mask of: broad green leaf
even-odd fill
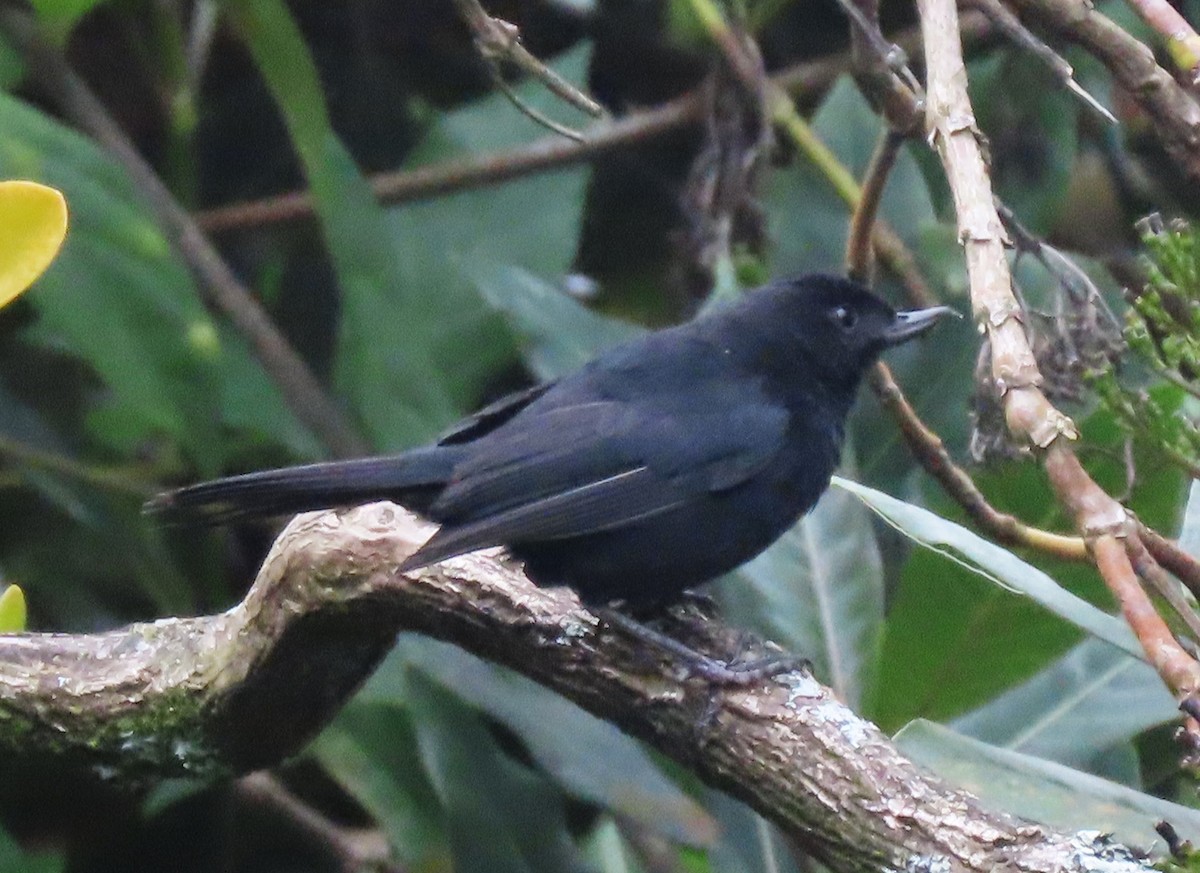
[[[44,31],[55,41],[64,44],[71,31],[82,17],[100,4],[104,0],[30,0]]]
[[[411,865],[424,864],[444,854],[448,841],[437,798],[423,772],[411,718],[404,708],[391,703],[355,700],[349,703],[313,744],[312,751],[335,780],[369,812],[387,834],[390,844],[401,860]]]
[[[24,79],[26,71],[26,63],[23,55],[12,43],[7,34],[0,33],[0,90],[8,91],[17,88]]]
[[[0,873],[57,873],[65,868],[65,861],[60,857],[46,853],[26,853],[5,831],[0,831]]]
[[[91,142],[23,103],[0,93],[0,174],[40,179],[63,191],[71,204],[71,230],[65,245],[28,300],[40,314],[39,322],[25,335],[58,353],[69,352],[84,361],[104,379],[108,390],[97,394],[88,425],[102,443],[126,453],[144,450],[147,437],[164,434],[179,444],[204,475],[219,471],[224,441],[215,438],[221,422],[254,430],[309,456],[313,441],[291,414],[239,336],[218,332],[195,293],[190,275],[137,198],[124,172]],[[239,400],[247,391],[254,394],[253,403]]]
[[[381,209],[348,152],[331,128],[317,71],[297,25],[282,0],[241,0],[224,5],[250,50],[281,111],[302,164],[343,293],[337,381],[350,398],[373,442],[380,446],[412,443],[429,437],[456,415],[456,407],[442,386],[447,375],[434,366],[426,332],[433,329],[429,306],[420,299],[432,293],[404,276]]]
[[[772,172],[767,178],[764,198],[771,224],[774,245],[770,260],[773,275],[820,270],[843,272],[849,208],[834,192],[825,178],[800,156],[794,166]],[[848,77],[841,77],[830,90],[812,120],[813,130],[856,177],[861,177],[869,161],[883,124]],[[903,151],[890,175],[881,206],[881,215],[891,222],[903,239],[915,248],[925,227],[938,223],[924,179],[910,153]]]
[[[719,588],[727,617],[736,625],[750,627],[812,661],[817,675],[831,685],[850,706],[857,706],[873,674],[881,640],[884,602],[881,562],[868,511],[856,497],[843,491],[829,490],[810,513],[764,553],[734,573]]]
[[[1035,676],[951,723],[954,731],[995,745],[1076,767],[1087,767],[1115,745],[1131,740],[1147,728],[1179,718],[1179,709],[1152,667],[1099,640],[1089,638]]]
[[[20,586],[13,584],[9,584],[0,595],[0,634],[21,633],[27,628],[27,610],[25,596]]]
[[[5,305],[28,288],[47,268],[61,247],[66,236],[68,219],[66,202],[61,193],[53,188],[29,181],[0,181],[0,248],[0,307]]]
[[[894,739],[906,755],[953,784],[979,796],[985,803],[1019,816],[1065,831],[1087,830],[1112,834],[1116,841],[1133,846],[1149,847],[1156,842],[1155,823],[1163,819],[1172,823],[1185,840],[1200,840],[1200,811],[1166,801],[1059,764],[989,745],[932,722],[920,720],[908,724]]]
[[[216,338],[221,352],[214,362],[219,374],[219,400],[224,422],[236,430],[285,447],[297,458],[315,460],[325,456],[326,450],[318,438],[301,423],[286,405],[274,383],[254,358],[248,346],[231,328],[223,326],[212,335]]]
[[[1042,670],[1081,640],[1081,634],[1025,598],[1019,598],[927,550],[918,549],[906,558],[899,584],[891,597],[880,674],[869,713],[892,730],[918,716],[945,721],[973,709]],[[1044,475],[1036,464],[1010,462],[972,470],[977,483],[995,507],[1037,526],[1053,530],[1070,529],[1071,520],[1062,516]],[[1177,530],[1182,491],[1179,471],[1134,446],[1138,479],[1129,506],[1142,518],[1160,530]],[[1096,413],[1082,421],[1089,471],[1109,493],[1118,493],[1126,486],[1122,434],[1107,414]],[[1096,604],[1107,606],[1111,598],[1093,567],[1083,562],[1062,562],[1033,552],[1022,554],[1062,586]],[[920,476],[917,497],[938,514],[969,525],[962,512],[927,476]]]
[[[854,494],[886,521],[915,542],[942,554],[1014,593],[1027,596],[1070,623],[1138,658],[1145,657],[1140,646],[1126,624],[1062,588],[1050,577],[1003,548],[991,543],[963,527],[922,508],[836,476],[833,484]]]
[[[444,811],[457,873],[507,873],[513,871],[568,870],[579,866],[579,853],[568,832],[562,795],[543,776],[506,756],[477,714],[417,668],[409,668],[406,699],[411,710],[422,764]]]
[[[479,659],[451,645],[407,634],[359,695],[362,700],[395,700],[403,696],[398,680],[408,665],[416,666],[469,703],[486,712],[521,738],[533,759],[565,789],[678,842],[701,846],[712,843],[718,829],[709,815],[669,780],[636,741],[557,695],[519,675]]]
[[[611,817],[605,816],[593,830],[583,845],[584,858],[598,873],[643,873],[643,868],[637,864],[635,856],[626,842],[616,821]]]
[[[0,383],[0,438],[11,443],[11,448],[27,447],[31,452],[43,457],[60,458],[69,463],[81,463],[74,455],[71,445],[45,418],[41,413],[17,396],[4,385]],[[32,489],[71,518],[82,523],[94,525],[102,524],[102,519],[97,516],[95,502],[89,502],[86,493],[88,486],[77,479],[68,478],[43,466],[18,462],[18,451],[9,451],[11,466]],[[38,359],[36,350],[26,349],[23,355],[35,365]]]
[[[124,452],[131,452],[151,435],[164,434],[181,443],[204,471],[215,471],[220,441],[216,439],[216,387],[209,358],[211,350],[195,347],[187,340],[197,325],[211,322],[192,290],[190,277],[157,227],[138,203],[125,174],[89,141],[15,99],[0,94],[0,176],[35,178],[61,190],[71,203],[72,229],[64,247],[29,299],[42,316],[28,335],[45,345],[72,352],[97,370],[111,391],[99,397],[89,425],[98,438]]]
[[[506,316],[518,338],[525,362],[539,379],[552,379],[575,370],[606,349],[645,334],[646,328],[613,319],[591,311],[558,288],[523,269],[511,266],[477,270],[473,274],[477,288],[487,301]]]
[[[708,854],[709,868],[713,873],[798,873],[795,854],[774,826],[744,804],[718,791],[707,788],[704,792],[705,805],[716,816],[722,827],[722,838]]]
[[[388,211],[389,227],[399,253],[403,280],[414,298],[411,306],[426,306],[431,354],[444,373],[452,374],[457,397],[474,404],[479,387],[518,359],[510,333],[496,309],[496,294],[482,301],[480,284],[508,270],[522,271],[554,281],[566,275],[576,254],[588,169],[573,167],[492,186],[445,195],[431,201],[404,205]],[[507,97],[496,94],[458,110],[438,116],[405,166],[410,169],[520,145],[545,134],[516,111]],[[517,89],[522,101],[559,118],[564,111],[561,103],[536,82],[527,82]],[[555,69],[571,81],[582,82],[589,54],[582,48],[557,59]],[[499,282],[500,293],[505,293],[504,280]]]

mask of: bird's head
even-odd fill
[[[762,329],[760,335],[774,337],[771,354],[783,356],[782,369],[770,368],[782,375],[790,368],[813,375],[828,387],[846,390],[852,394],[865,372],[887,348],[900,344],[923,333],[946,315],[956,314],[951,308],[944,306],[898,312],[861,285],[846,278],[820,274],[810,274],[778,281],[751,296],[747,311],[750,320]]]

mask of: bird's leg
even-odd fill
[[[788,654],[777,649],[752,659],[746,656],[764,649],[763,640],[754,633],[743,630],[735,630],[731,639],[728,634],[713,636],[711,620],[719,614],[717,601],[708,594],[689,589],[684,591],[678,605],[670,610],[671,619],[686,631],[688,636],[713,638],[715,647],[729,653],[724,661],[731,669],[753,673],[770,671],[778,664],[780,674],[795,669],[811,670],[811,662],[806,658]]]
[[[719,614],[719,607],[715,598],[710,594],[692,589],[685,589],[680,596],[679,603],[680,608],[688,609],[703,619],[713,619]]]
[[[714,684],[744,686],[803,667],[807,663],[805,659],[787,655],[769,656],[742,664],[724,662],[696,650],[682,642],[637,620],[611,607],[592,607],[593,611],[608,625],[647,645],[668,653],[680,661],[688,673]]]

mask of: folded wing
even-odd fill
[[[693,422],[687,414],[663,415],[660,409],[647,409],[621,401],[595,401],[525,413],[509,427],[502,427],[472,444],[471,455],[459,464],[429,513],[444,524],[439,531],[404,563],[405,570],[427,565],[453,556],[496,545],[560,540],[617,529],[682,507],[705,493],[736,486],[769,462],[782,438],[784,420],[764,406],[761,420],[737,427],[713,427],[712,409],[699,409]],[[689,434],[686,462],[663,453],[673,446],[681,429]]]

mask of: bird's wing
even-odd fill
[[[444,522],[440,531],[404,563],[406,568],[422,566],[488,546],[569,538],[619,528],[685,505],[701,493],[731,487],[761,469],[778,448],[774,416],[768,421],[739,421],[730,429],[728,416],[708,421],[709,408],[695,420],[645,410],[623,401],[594,401],[523,416],[519,426],[496,432],[473,444],[470,456],[459,465],[429,513]]]
[[[444,525],[416,552],[405,561],[402,570],[429,565],[457,555],[500,544],[561,539],[616,528],[663,513],[684,504],[686,495],[643,466],[521,504],[467,523]]]
[[[488,433],[510,420],[531,403],[539,398],[556,384],[555,379],[537,384],[523,390],[509,394],[484,407],[453,425],[438,438],[438,445],[452,445],[468,442]]]

